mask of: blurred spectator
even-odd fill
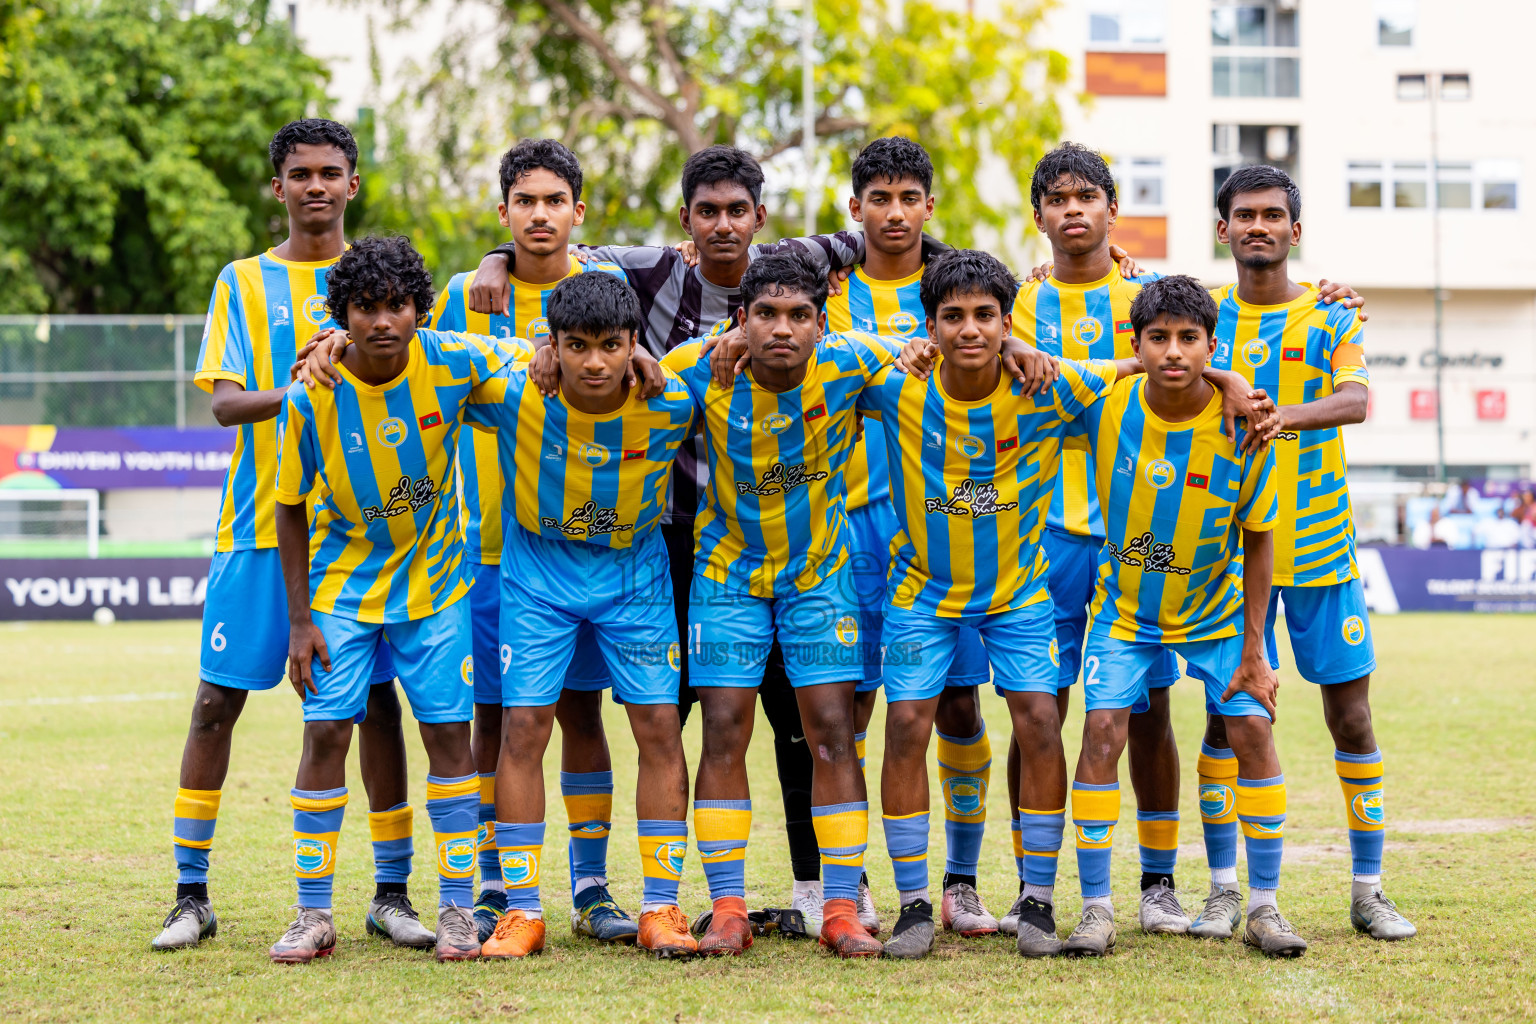
[[[1493,517],[1480,519],[1477,523],[1475,530],[1477,546],[1488,549],[1509,549],[1519,547],[1521,540],[1521,523],[1500,507]]]
[[[1442,515],[1464,514],[1473,516],[1477,511],[1481,495],[1472,485],[1470,481],[1462,480],[1455,488],[1449,489],[1440,503],[1439,510]]]

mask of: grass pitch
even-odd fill
[[[1417,939],[1388,946],[1354,934],[1347,920],[1349,868],[1342,802],[1316,692],[1285,664],[1277,731],[1290,797],[1282,908],[1313,945],[1302,961],[1269,962],[1241,945],[1141,935],[1135,925],[1135,808],[1127,785],[1114,869],[1120,937],[1117,954],[1102,961],[1022,961],[1008,939],[944,939],[925,961],[836,963],[810,944],[763,939],[741,960],[656,963],[633,951],[574,942],[565,926],[564,808],[551,802],[544,891],[552,945],[533,961],[438,965],[427,955],[364,938],[362,920],[372,888],[363,795],[354,754],[349,776],[354,795],[340,843],[336,914],[340,939],[336,956],[304,968],[271,966],[264,952],[291,919],[291,816],[286,799],[300,745],[296,699],[287,687],[253,697],[238,728],[213,854],[212,883],[220,935],[196,950],[156,955],[148,947],[175,890],[168,820],[196,671],[197,624],[25,625],[0,631],[0,1020],[450,1021],[469,1020],[1142,1020],[1528,1020],[1536,1018],[1536,943],[1528,910],[1536,885],[1536,641],[1533,617],[1402,615],[1373,621],[1380,662],[1374,685],[1375,723],[1387,760],[1387,889],[1421,929]],[[749,905],[785,905],[790,882],[768,727],[761,722],[750,756],[756,812],[748,865]],[[984,694],[996,763],[979,887],[994,913],[1002,914],[1016,892],[1002,767],[1008,723],[1001,699]],[[1184,680],[1172,699],[1183,764],[1183,846],[1178,876],[1191,906],[1206,886],[1194,781],[1202,714],[1199,685]],[[634,749],[619,709],[607,709],[617,784],[610,869],[615,895],[633,911],[639,904],[633,808]],[[413,897],[430,924],[435,893],[421,745],[410,730],[417,852]],[[894,893],[873,790],[868,866],[887,929],[895,919]],[[1069,928],[1079,910],[1071,839],[1062,848],[1058,923]],[[690,851],[683,889],[684,909],[695,914],[708,905],[697,856]],[[942,870],[942,806],[935,791],[931,870]],[[879,779],[881,720],[872,725],[868,778]],[[1078,696],[1065,732],[1072,760],[1083,720]],[[690,753],[699,750],[696,715],[684,739]],[[557,793],[555,756],[545,761],[551,794]]]

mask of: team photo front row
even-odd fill
[[[1040,159],[1029,198],[1053,260],[1023,284],[992,254],[946,247],[923,232],[935,209],[929,154],[908,138],[875,139],[853,162],[850,214],[864,230],[753,244],[766,222],[762,170],[746,152],[718,145],[690,156],[681,175],[683,246],[570,246],[584,212],[580,164],[559,142],[524,139],[501,158],[498,216],[513,238],[437,294],[422,258],[404,237],[345,240],[344,209],[358,189],[356,141],[335,121],[291,122],[272,139],[273,194],[288,209],[288,239],[224,270],[215,285],[196,375],[220,423],[238,428],[209,575],[198,690],[175,802],[176,900],[153,947],[186,948],[217,934],[208,867],[234,727],[248,694],[289,679],[302,700],[304,743],[291,796],[298,916],[270,950],[272,961],[302,964],[336,949],[333,891],[352,737],[358,735],[377,885],[365,929],[446,960],[525,957],[544,950],[545,754],[559,722],[573,933],[671,958],[744,953],[766,931],[806,932],[839,957],[925,957],[940,927],[969,937],[1007,933],[1024,957],[1107,955],[1117,942],[1110,876],[1124,752],[1133,766],[1143,931],[1242,941],[1273,957],[1300,957],[1308,947],[1277,906],[1288,800],[1275,738],[1280,598],[1299,675],[1320,687],[1350,828],[1352,925],[1377,940],[1416,934],[1382,889],[1383,771],[1367,695],[1375,660],[1353,541],[1341,427],[1364,418],[1368,393],[1359,296],[1345,286],[1291,282],[1287,258],[1301,235],[1299,191],[1283,170],[1241,167],[1220,188],[1218,233],[1233,253],[1237,283],[1209,290],[1192,278],[1144,273],[1108,243],[1117,210],[1114,175],[1096,152],[1067,142]],[[746,757],[759,698],[771,727],[795,884],[789,908],[766,922],[745,903],[752,804]],[[1180,775],[1168,694],[1182,674],[1204,685],[1207,722],[1197,769],[1210,893],[1192,917],[1177,897]],[[1006,703],[1012,727],[1005,767],[1019,892],[1007,914],[994,918],[976,889],[994,757],[978,694],[989,683]],[[634,796],[643,894],[635,920],[607,889],[614,778],[601,714],[604,691],[623,707],[639,753]],[[421,728],[439,893],[435,931],[422,924],[407,894],[414,851],[399,690]],[[884,942],[864,862],[869,830],[865,737],[880,692],[887,702],[878,806],[901,912]],[[692,835],[712,906],[690,922],[677,898],[689,842],[690,781],[681,728],[696,703],[704,727],[692,792]],[[930,885],[928,747],[935,731],[946,850],[937,922]],[[1083,910],[1067,939],[1056,928],[1056,866],[1067,834],[1076,851]],[[1077,767],[1069,776],[1061,732],[1078,676],[1086,716]],[[1247,859],[1247,906],[1236,877],[1239,832]]]

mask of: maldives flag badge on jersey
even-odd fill
[[[1130,321],[1115,322],[1114,331],[1124,333],[1134,333],[1133,323]]]
[[[425,429],[442,425],[442,418],[440,412],[436,411],[422,415],[418,418],[418,422],[421,429]]]
[[[999,439],[996,443],[996,449],[998,453],[1008,451],[1017,448],[1018,442],[1017,436],[1004,439]]]
[[[1188,486],[1203,489],[1208,489],[1208,484],[1209,480],[1207,475],[1200,474],[1193,472],[1188,472],[1186,480]]]
[[[1282,351],[1282,357],[1283,361],[1301,361],[1304,357],[1304,350],[1301,348],[1284,348]]]
[[[826,414],[825,404],[819,404],[805,411],[804,418],[807,422],[824,417]]]
[[[628,461],[640,459],[645,455],[644,450],[623,450],[622,461]]]

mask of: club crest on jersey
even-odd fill
[[[306,320],[313,326],[319,326],[325,323],[329,318],[326,295],[315,294],[307,298],[303,304],[302,311]]]
[[[771,413],[760,422],[760,428],[766,433],[772,435],[778,435],[789,429],[793,422],[791,417],[782,413]]]
[[[473,685],[473,655],[468,655],[462,660],[460,672],[461,679],[465,685]]]
[[[1251,367],[1257,368],[1265,364],[1269,358],[1270,351],[1266,342],[1256,338],[1245,343],[1242,350],[1242,359]]]
[[[1111,840],[1113,825],[1094,825],[1092,826],[1078,826],[1076,830],[1078,843],[1087,846],[1098,846],[1107,845]]]
[[[537,340],[549,335],[550,331],[547,317],[540,316],[529,320],[525,326],[525,337],[531,340]]]
[[[575,451],[576,457],[589,466],[595,468],[605,465],[609,458],[609,450],[605,447],[594,442],[583,442]]]
[[[375,435],[380,444],[392,449],[397,447],[404,442],[408,434],[408,426],[402,418],[392,416],[380,422],[376,428]]]
[[[1049,641],[1048,650],[1048,655],[1053,666],[1060,667],[1059,654],[1059,647],[1057,639],[1053,638]]]
[[[1360,616],[1352,615],[1345,619],[1342,626],[1342,635],[1345,642],[1352,646],[1359,646],[1365,638],[1365,625]]]
[[[961,816],[971,816],[979,813],[984,805],[985,797],[985,783],[976,777],[958,776],[943,780],[944,795],[946,806],[951,813]]]
[[[888,325],[891,332],[896,335],[907,336],[915,332],[917,325],[917,321],[914,315],[905,311],[899,311],[889,318]]]
[[[334,869],[334,854],[331,844],[324,840],[312,837],[294,837],[295,868],[296,873],[306,875],[323,875]]]
[[[858,641],[858,625],[856,619],[852,616],[844,616],[837,621],[835,628],[835,634],[839,642],[846,647],[854,647]]]
[[[676,642],[669,643],[667,655],[668,666],[674,671],[680,672],[682,666],[681,649],[680,643]]]
[[[675,877],[680,875],[683,868],[687,845],[685,839],[657,845],[654,855],[655,859],[662,869],[670,875]]]
[[[1090,316],[1085,316],[1077,319],[1073,324],[1071,329],[1074,340],[1083,345],[1091,345],[1103,335],[1103,325],[1098,319]]]
[[[1356,818],[1363,823],[1370,825],[1381,825],[1384,821],[1384,814],[1383,791],[1379,789],[1356,794],[1351,802],[1351,811]]]
[[[1230,814],[1234,805],[1234,792],[1229,786],[1214,783],[1202,785],[1199,792],[1200,813],[1205,819],[1218,819]]]
[[[475,864],[477,843],[475,838],[460,836],[443,840],[438,846],[438,854],[439,868],[443,874],[451,876],[462,876],[473,871]]]
[[[539,880],[539,861],[538,854],[532,851],[502,851],[500,855],[501,867],[504,884],[509,887],[526,887],[537,884]]]
[[[1148,463],[1144,470],[1144,477],[1147,483],[1156,489],[1161,490],[1170,486],[1176,478],[1176,469],[1172,463],[1164,459],[1157,459]]]
[[[969,459],[980,458],[986,451],[986,444],[981,438],[968,434],[958,436],[955,442],[955,448],[963,456]]]

